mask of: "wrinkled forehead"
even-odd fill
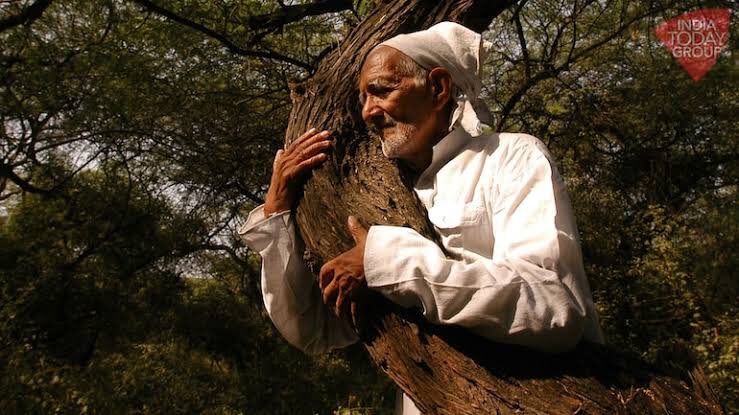
[[[375,79],[381,78],[386,79],[396,79],[400,78],[400,73],[398,64],[404,55],[396,49],[386,46],[377,46],[366,57],[362,65],[359,78],[359,83],[360,89],[369,82]]]

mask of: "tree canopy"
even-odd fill
[[[265,316],[259,291],[259,260],[240,243],[236,230],[250,209],[263,201],[275,151],[281,147],[291,105],[290,87],[310,77],[321,60],[374,5],[372,1],[173,1],[166,0],[30,1],[0,1],[0,344],[0,410],[4,413],[380,413],[391,413],[395,389],[356,347],[319,357],[306,357],[286,344]],[[595,0],[572,0],[562,3],[521,0],[495,20],[484,36],[493,43],[484,70],[485,96],[495,116],[498,130],[527,132],[543,139],[558,162],[574,202],[588,274],[608,342],[679,372],[697,358],[729,411],[739,411],[739,340],[737,260],[737,117],[737,67],[726,51],[703,80],[693,81],[656,38],[653,28],[662,21],[700,7],[732,7],[728,2]],[[728,49],[735,49],[737,34],[734,28]]]

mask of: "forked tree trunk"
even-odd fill
[[[642,362],[600,346],[584,343],[570,353],[554,356],[542,355],[519,348],[491,343],[458,328],[434,326],[425,322],[418,312],[401,309],[375,294],[362,307],[363,323],[359,327],[362,340],[372,358],[418,406],[426,414],[594,414],[722,414],[701,373],[693,382],[681,381],[656,372]],[[346,217],[352,213],[366,225],[383,224],[412,227],[427,237],[437,241],[424,209],[407,185],[408,181],[398,167],[384,158],[377,141],[369,139],[361,118],[357,95],[357,78],[363,58],[375,44],[396,34],[418,30],[444,20],[457,21],[479,32],[484,30],[499,13],[512,4],[512,0],[385,1],[369,14],[324,61],[311,79],[292,88],[293,108],[286,136],[288,143],[313,125],[333,130],[336,143],[332,156],[309,180],[296,214],[300,232],[306,244],[306,258],[315,271],[322,262],[338,255],[354,245],[346,229]]]

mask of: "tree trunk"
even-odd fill
[[[364,324],[359,324],[360,336],[372,358],[416,404],[424,414],[484,414],[488,413],[587,414],[721,414],[721,410],[700,371],[692,384],[658,373],[643,362],[597,345],[583,343],[575,351],[555,356],[538,354],[522,348],[491,343],[458,328],[428,324],[417,311],[401,309],[378,295],[370,295],[371,307],[361,307]],[[379,142],[369,138],[361,118],[357,95],[357,77],[364,58],[374,45],[396,34],[419,30],[445,20],[457,21],[479,32],[484,30],[499,13],[515,2],[508,0],[385,1],[369,14],[322,63],[312,78],[292,87],[293,108],[285,140],[289,143],[313,125],[334,131],[335,147],[330,158],[307,182],[296,215],[301,235],[306,244],[306,260],[315,272],[322,263],[353,247],[354,243],[346,228],[346,217],[353,213],[365,226],[380,224],[411,227],[430,239],[438,241],[422,205],[409,188],[409,179],[401,169],[382,155]]]

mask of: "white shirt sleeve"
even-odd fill
[[[426,318],[433,323],[459,325],[494,341],[518,344],[549,352],[563,351],[575,345],[582,336],[587,316],[583,297],[590,294],[580,290],[584,275],[578,242],[574,234],[574,220],[563,185],[543,153],[536,152],[516,168],[523,174],[499,180],[500,192],[495,202],[486,209],[493,229],[488,230],[494,239],[494,253],[473,261],[447,258],[436,244],[409,228],[388,226],[374,226],[370,228],[365,249],[365,272],[368,286],[404,307],[421,307]]]
[[[318,354],[337,348],[345,347],[357,341],[358,337],[348,322],[338,318],[323,304],[320,289],[316,278],[307,268],[302,258],[303,244],[295,230],[295,225],[289,211],[280,212],[265,218],[262,205],[250,213],[244,225],[239,229],[239,233],[249,248],[262,256],[261,287],[266,310],[278,330],[289,343],[309,354]]]

